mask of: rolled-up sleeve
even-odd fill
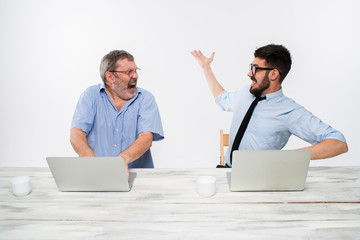
[[[138,121],[138,127],[137,125],[138,130],[138,134],[142,132],[152,132],[153,134],[153,141],[158,141],[164,139],[164,135],[159,111],[154,96],[149,93],[145,95],[139,110]]]
[[[326,139],[335,139],[341,141],[346,142],[344,135],[339,131],[333,128],[329,125],[323,122],[317,117],[307,110],[302,107],[295,110],[289,115],[287,122],[290,132],[296,136],[307,142],[311,144],[315,144],[320,142]]]
[[[237,92],[232,92],[224,91],[218,95],[215,100],[216,104],[221,107],[223,111],[233,112],[236,104],[237,102]]]
[[[90,92],[88,88],[80,97],[78,102],[72,119],[71,128],[78,128],[87,133],[88,134],[91,129],[93,125],[95,113],[96,111],[96,105],[93,104],[92,97]]]

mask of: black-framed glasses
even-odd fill
[[[276,69],[278,70],[280,75],[281,75],[281,72],[276,68],[269,68],[259,67],[255,65],[251,64],[250,65],[250,70],[252,73],[252,75],[255,75],[257,70],[272,70]]]
[[[112,70],[114,71],[108,71],[111,72],[116,72],[126,74],[131,78],[135,73],[139,76],[141,73],[141,69],[139,68],[134,69],[136,70],[130,69],[132,70],[122,71],[118,71]]]

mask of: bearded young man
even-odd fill
[[[100,73],[103,83],[96,85],[90,87],[84,91],[79,100],[72,120],[70,138],[71,144],[80,157],[90,157],[95,156],[100,157],[113,156],[117,156],[122,158],[126,167],[133,168],[153,168],[154,166],[150,150],[153,141],[163,140],[164,136],[159,112],[155,99],[151,93],[137,86],[138,79],[140,70],[137,66],[132,55],[124,50],[114,50],[103,57],[100,66]]]
[[[214,51],[209,58],[204,56],[201,51],[195,51],[191,52],[203,70],[205,77],[217,104],[225,111],[229,111],[234,113],[232,123],[230,130],[229,146],[233,146],[234,141],[239,128],[247,112],[250,105],[257,99],[255,108],[239,145],[235,147],[235,150],[281,150],[286,144],[290,136],[294,135],[311,144],[311,146],[302,148],[312,150],[311,159],[321,159],[333,157],[343,153],[347,152],[348,148],[343,134],[322,121],[296,102],[284,95],[281,84],[290,70],[292,62],[290,53],[284,46],[280,45],[271,44],[257,49],[254,54],[254,59],[250,66],[250,70],[248,74],[252,82],[250,88],[247,86],[238,91],[232,92],[225,91],[216,79],[211,69],[210,65],[214,58]],[[234,147],[229,147],[225,157],[227,167],[231,167],[231,155]]]

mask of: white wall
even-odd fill
[[[166,137],[164,141],[154,143],[152,149],[156,167],[214,167],[219,160],[218,137],[219,129],[229,130],[232,114],[223,112],[215,104],[199,67],[190,54],[193,49],[201,49],[208,56],[212,50],[216,52],[213,68],[218,79],[226,89],[235,90],[250,82],[247,76],[249,63],[253,60],[253,53],[256,48],[270,43],[283,44],[292,52],[293,67],[283,85],[284,92],[335,128],[343,132],[348,142],[350,152],[335,158],[313,162],[312,165],[360,165],[358,97],[359,84],[360,28],[360,4],[357,0],[289,1],[193,0],[189,1],[157,0],[134,0],[128,1],[114,0],[88,1],[65,0],[59,1],[37,0],[0,0],[0,79],[1,83],[0,94],[1,123],[0,128],[0,166],[46,166],[45,156],[76,156],[69,142],[69,128],[74,109],[79,96],[85,88],[101,81],[99,75],[99,63],[102,56],[114,49],[125,49],[135,56],[137,65],[143,69],[138,85],[149,90],[155,95],[160,109]],[[292,137],[286,148],[298,148],[308,144]]]

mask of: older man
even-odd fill
[[[119,156],[124,160],[124,164],[130,168],[150,168],[154,167],[150,149],[152,145],[152,141],[162,140],[164,136],[159,112],[155,99],[151,93],[137,86],[138,79],[140,70],[137,66],[132,55],[125,51],[114,50],[103,57],[100,67],[100,73],[103,83],[89,87],[84,91],[79,100],[72,121],[70,139],[72,145],[74,149],[81,157],[90,156]]]

